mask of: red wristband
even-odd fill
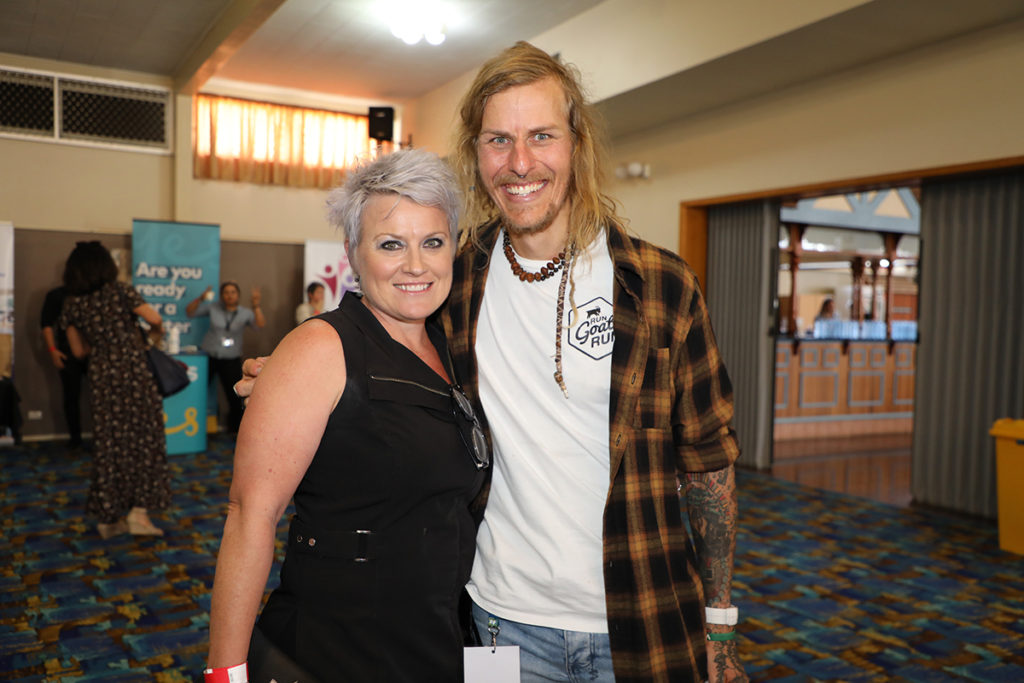
[[[248,683],[247,662],[242,663],[231,667],[224,667],[213,669],[209,668],[204,671],[204,683]]]
[[[57,347],[53,346],[50,346],[48,350],[48,351],[52,353],[53,351],[57,350]]]

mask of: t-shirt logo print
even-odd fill
[[[577,316],[574,317],[571,310],[568,340],[570,345],[595,360],[599,360],[611,354],[614,340],[613,305],[602,297],[598,297],[577,307]]]

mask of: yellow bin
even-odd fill
[[[1024,421],[1006,418],[995,421],[989,434],[996,438],[997,474],[997,491],[999,542],[1001,549],[1019,554],[1024,554],[1024,484]]]

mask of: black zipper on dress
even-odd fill
[[[450,393],[441,391],[427,386],[417,382],[405,379],[386,377],[382,377],[371,374],[368,376],[372,379],[380,381],[387,381],[399,383],[416,386],[430,392],[441,396],[450,397]]]

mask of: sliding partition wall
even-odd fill
[[[920,306],[915,419],[912,455],[912,494],[916,502],[992,517],[996,511],[994,446],[988,430],[997,418],[1024,418],[1024,169],[1013,172],[925,182],[922,188]]]
[[[779,225],[779,205],[773,201],[755,201],[711,207],[708,212],[707,300],[719,347],[733,384],[735,403],[735,424],[742,450],[739,464],[764,469],[770,468],[773,419],[774,338],[772,331],[776,276],[776,260]]]

